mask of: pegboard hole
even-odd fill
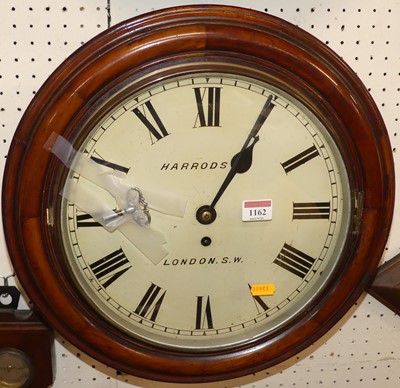
[[[13,298],[8,294],[4,294],[0,295],[0,305],[4,306],[8,306],[12,304]]]

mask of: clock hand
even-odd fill
[[[253,148],[259,139],[258,133],[272,110],[274,106],[271,102],[272,100],[272,95],[270,95],[264,105],[258,117],[240,151],[232,159],[231,164],[231,168],[216,195],[211,203],[210,208],[214,209],[217,203],[237,173],[245,173],[251,166]],[[252,140],[254,141],[249,147],[249,145]]]
[[[252,159],[253,149],[255,145],[259,140],[259,136],[257,136],[253,138],[253,143],[246,148],[243,152],[244,153],[239,152],[232,158],[231,163],[231,168],[236,162],[236,173],[243,173],[249,170],[252,164]]]
[[[243,173],[249,170],[252,164],[252,159],[253,149],[255,145],[259,140],[259,136],[253,137],[253,143],[248,147],[243,149],[232,158],[231,163],[231,168],[221,186],[210,206],[210,208],[214,209],[216,204],[219,200],[226,189],[229,185],[232,180],[237,173]]]
[[[237,173],[242,173],[247,171],[251,166],[251,156],[253,148],[259,139],[257,135],[262,126],[274,107],[271,103],[272,99],[272,95],[270,95],[264,105],[258,117],[240,151],[232,159],[231,168],[217,193],[212,202],[210,206],[211,208],[215,208],[215,206],[230,183]],[[247,155],[250,155],[250,165],[248,162]],[[248,147],[252,139],[253,143],[248,149]]]

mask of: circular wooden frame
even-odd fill
[[[11,258],[20,282],[38,310],[45,316],[49,324],[75,345],[95,358],[119,370],[150,379],[180,382],[198,382],[231,378],[255,372],[280,362],[308,346],[335,324],[351,306],[370,282],[381,257],[390,229],[394,200],[394,171],[389,139],[379,111],[359,79],[339,57],[315,38],[298,28],[277,18],[254,11],[226,6],[185,6],[155,12],[122,23],[96,37],[76,52],[57,69],[37,94],[22,119],[13,139],[4,176],[2,209],[6,240]],[[210,352],[194,353],[173,351],[134,339],[112,327],[101,319],[78,292],[60,254],[59,237],[53,227],[53,204],[62,176],[62,165],[43,147],[52,132],[60,134],[76,145],[86,136],[82,125],[100,102],[113,95],[113,90],[133,78],[138,88],[147,82],[170,75],[177,71],[195,71],[200,67],[209,71],[240,71],[244,74],[258,74],[298,98],[317,115],[330,130],[344,157],[354,198],[353,234],[346,243],[346,253],[335,276],[326,287],[325,291],[307,310],[277,333],[239,347]]]

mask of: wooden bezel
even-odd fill
[[[251,10],[224,6],[188,6],[162,10],[121,23],[91,40],[64,62],[43,85],[26,111],[17,129],[10,149],[3,181],[3,219],[8,250],[20,282],[38,310],[55,329],[76,346],[107,365],[127,373],[155,380],[182,382],[202,382],[231,378],[255,372],[283,361],[311,344],[335,324],[352,305],[371,281],[383,252],[390,229],[394,199],[394,170],[389,139],[379,111],[359,79],[343,61],[321,42],[297,27],[277,18]],[[212,71],[233,71],[240,68],[243,73],[262,77],[300,99],[330,129],[347,165],[354,198],[354,234],[349,236],[341,266],[322,294],[306,311],[277,333],[239,347],[210,352],[196,353],[174,351],[148,344],[119,331],[102,320],[80,294],[63,260],[58,234],[53,229],[53,218],[58,216],[52,205],[63,178],[63,166],[43,147],[52,133],[61,134],[76,146],[85,138],[85,121],[102,101],[112,98],[113,90],[128,80],[136,79],[137,89],[158,77],[166,77],[176,69],[187,72],[205,69]]]

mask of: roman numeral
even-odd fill
[[[299,276],[300,278],[304,278],[314,263],[316,259],[293,247],[285,243],[282,249],[274,261],[275,265],[276,264],[295,275]]]
[[[150,320],[155,322],[166,293],[166,289],[162,293],[162,288],[152,283],[148,289],[137,307],[134,312],[142,317]]]
[[[97,163],[104,166],[111,168],[115,170],[120,171],[126,174],[129,172],[130,168],[122,166],[112,162],[110,162],[101,158],[95,157],[96,156],[91,156],[90,158]]]
[[[286,173],[286,174],[307,162],[320,155],[319,154],[319,153],[315,146],[316,145],[314,145],[309,148],[295,156],[291,158],[285,162],[281,164]]]
[[[255,296],[252,295],[253,300],[259,313],[263,312],[269,309],[269,308],[267,305],[260,296],[257,295]],[[252,288],[250,284],[248,284],[249,289],[251,292],[251,288]],[[261,306],[261,311],[260,309]]]
[[[205,328],[206,326],[209,330],[213,328],[213,323],[211,309],[210,298],[208,295],[205,303],[203,303],[205,297],[201,296],[197,296],[196,315],[196,319],[195,326],[196,330],[200,330]]]
[[[198,113],[194,126],[206,127],[207,126],[212,127],[216,127],[220,126],[220,112],[221,88],[217,87],[203,87],[205,88],[195,87],[194,90]]]
[[[82,214],[78,214],[76,215],[77,225],[78,228],[83,227],[97,227],[101,226],[101,224],[93,220],[92,216],[90,214],[84,213]]]
[[[293,203],[293,219],[303,220],[316,219],[329,219],[330,215],[330,202],[310,202],[306,203]]]
[[[146,127],[150,132],[156,139],[156,142],[169,134],[156,111],[155,110],[151,102],[152,101],[147,101],[147,102],[132,110],[133,112]],[[149,120],[151,116],[151,121]],[[149,114],[148,116],[147,111]]]
[[[104,288],[106,288],[116,281],[119,278],[132,267],[129,261],[126,257],[122,249],[121,248],[109,254],[90,265],[90,268],[97,280],[101,283]]]

